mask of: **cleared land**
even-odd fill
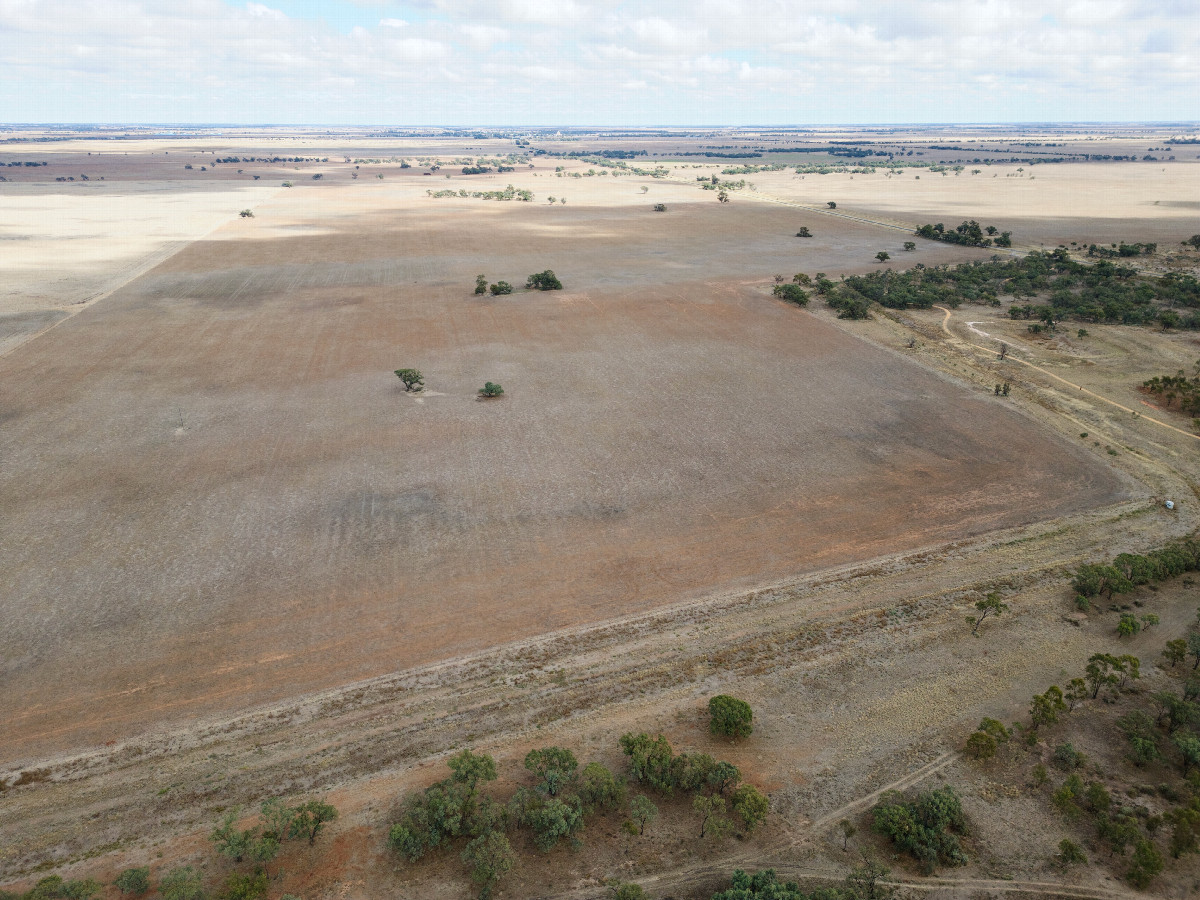
[[[1101,325],[1036,339],[990,306],[928,311],[878,311],[870,322],[838,322],[818,299],[807,313],[771,299],[771,274],[867,272],[881,248],[905,266],[986,258],[991,252],[923,242],[903,256],[900,231],[820,211],[832,199],[842,214],[899,226],[974,218],[1009,229],[1025,248],[1053,238],[1178,241],[1198,228],[1150,209],[1163,186],[1143,164],[1089,167],[1097,194],[1123,198],[1107,225],[1090,199],[1039,232],[1043,209],[967,175],[910,177],[912,194],[885,196],[898,176],[764,174],[724,205],[693,180],[739,161],[674,163],[669,178],[554,177],[555,158],[515,174],[444,178],[384,165],[259,166],[198,173],[199,141],[183,174],[179,142],[108,171],[106,185],[157,178],[185,206],[203,181],[264,190],[251,220],[233,218],[250,200],[236,194],[224,225],[0,360],[0,546],[9,574],[0,597],[1,875],[28,887],[42,870],[110,879],[124,865],[197,863],[213,886],[228,872],[205,839],[220,809],[278,795],[329,795],[343,817],[316,848],[290,846],[273,870],[272,890],[310,898],[468,895],[455,852],[403,867],[382,846],[400,794],[440,778],[445,752],[467,745],[498,756],[502,796],[519,783],[525,750],[557,742],[620,769],[616,738],[627,729],[663,730],[677,748],[728,757],[772,796],[769,826],[748,842],[700,843],[685,800],[668,803],[653,835],[636,842],[619,836],[620,814],[594,821],[581,852],[542,855],[529,845],[498,897],[603,897],[603,878],[637,878],[655,896],[708,898],[735,866],[777,865],[791,877],[840,879],[860,846],[891,853],[863,822],[848,855],[833,828],[887,785],[954,783],[978,832],[970,866],[927,881],[897,861],[891,877],[920,891],[996,897],[1010,891],[1111,900],[1129,894],[1096,864],[1067,876],[1045,862],[1065,832],[1020,768],[966,765],[953,754],[982,715],[1022,719],[1031,694],[1076,673],[1094,651],[1135,652],[1155,687],[1157,651],[1194,619],[1194,586],[1178,583],[1136,595],[1162,626],[1119,642],[1111,614],[1072,624],[1064,573],[1075,564],[1158,545],[1197,527],[1196,440],[1147,423],[971,345],[1007,340],[1014,354],[1124,406],[1139,407],[1143,378],[1189,365],[1200,352],[1194,335]],[[755,738],[733,747],[707,735],[702,704],[717,691],[746,697],[756,709]],[[474,275],[516,282],[549,266],[567,283],[563,293],[474,298]],[[331,158],[431,154],[434,141],[382,142],[368,151],[309,136],[294,152]],[[536,193],[536,205],[425,197],[426,189],[494,190],[511,182]],[[986,591],[1001,590],[1012,610],[973,639],[962,619]],[[1197,874],[1195,856],[1172,862],[1155,890],[1184,891]],[[55,145],[50,175],[78,170],[87,145]],[[390,370],[414,364],[426,373],[427,393],[407,397]],[[1191,163],[1167,166],[1176,203],[1190,203]],[[212,153],[264,153],[282,143],[250,138]],[[501,142],[462,141],[444,156],[499,152]],[[54,208],[72,208],[76,185],[45,190]],[[474,401],[484,379],[505,385],[503,401]],[[1160,142],[1149,136],[1106,147],[1125,153]],[[1095,757],[1120,764],[1097,732]],[[1038,166],[1036,186],[1069,169]],[[693,141],[640,142],[665,153]],[[1013,384],[1007,402],[991,394],[1000,380]],[[1185,427],[1177,413],[1146,410]]]
[[[674,204],[665,216],[638,205],[556,207],[431,200],[369,185],[320,186],[295,191],[212,234],[4,361],[3,531],[9,578],[3,617],[5,758],[128,736],[162,721],[233,710],[668,602],[1081,510],[1128,496],[1115,475],[1033,427],[1007,404],[972,393],[769,297],[761,272],[806,268],[804,254],[868,258],[876,236],[868,226],[831,219],[820,246],[796,253],[791,211],[756,205]],[[469,294],[477,271],[517,282],[549,265],[569,289],[482,300]],[[406,397],[391,369],[421,367],[428,391]],[[473,393],[487,379],[506,386],[503,401],[479,404]]]

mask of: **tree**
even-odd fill
[[[847,885],[852,892],[852,896],[862,898],[862,900],[878,900],[882,892],[877,883],[888,875],[890,871],[876,860],[873,855],[864,854],[863,864],[853,869],[846,879]]]
[[[260,900],[266,896],[268,889],[268,876],[262,868],[258,866],[253,873],[230,873],[227,879],[221,895],[222,900]]]
[[[578,767],[578,760],[568,748],[553,747],[531,750],[526,756],[524,762],[525,768],[536,775],[541,780],[536,788],[552,797],[556,796],[561,788],[572,780]]]
[[[1135,636],[1141,631],[1142,625],[1136,616],[1130,613],[1122,613],[1117,626],[1117,631],[1119,635],[1124,637]]]
[[[1188,655],[1194,657],[1193,671],[1200,667],[1200,631],[1190,631],[1186,638]]]
[[[571,798],[571,803],[566,803],[556,798],[548,800],[532,811],[529,817],[529,823],[533,830],[535,845],[544,852],[550,852],[562,838],[571,838],[574,843],[579,842],[572,836],[583,827],[583,817],[581,805],[577,798]]]
[[[809,300],[809,296],[800,285],[793,282],[794,283],[776,284],[772,291],[773,295],[787,302],[800,306],[806,306]]]
[[[1184,661],[1188,651],[1187,641],[1184,639],[1175,639],[1167,642],[1163,651],[1162,655],[1169,663],[1172,669],[1179,663]]]
[[[827,205],[829,209],[836,209],[837,205],[835,201],[829,201],[828,200]]]
[[[795,236],[797,237],[808,238],[813,236],[807,226],[802,226]]]
[[[473,794],[477,788],[479,781],[494,781],[497,777],[497,772],[494,760],[489,754],[475,754],[468,748],[454,755],[446,763],[451,770],[453,781],[467,786],[469,791]]]
[[[642,835],[647,824],[658,816],[658,808],[647,796],[639,794],[631,798],[630,807],[631,820],[637,825],[637,834]]]
[[[995,756],[997,749],[996,741],[992,736],[982,731],[976,731],[969,736],[965,744],[964,751],[968,756],[978,760],[988,760]]]
[[[499,282],[492,284],[489,289],[492,295],[496,296],[505,295],[513,294],[513,288],[511,284],[505,281],[499,281]]]
[[[916,243],[911,241],[905,241],[902,248],[906,251],[914,251],[916,248]]]
[[[730,805],[731,811],[740,819],[747,834],[764,822],[769,811],[770,805],[768,797],[752,785],[744,784],[737,788],[731,796]]]
[[[724,761],[719,761],[708,774],[707,779],[708,786],[718,793],[723,794],[731,788],[737,785],[741,778],[740,770],[734,765]]]
[[[657,203],[653,205],[653,210],[657,212],[666,212],[667,208],[665,203]]]
[[[1072,584],[1076,592],[1086,597],[1093,597],[1106,593],[1111,601],[1114,593],[1126,593],[1133,590],[1134,585],[1119,569],[1111,565],[1102,565],[1090,564],[1081,566],[1077,571]]]
[[[885,251],[879,251],[876,255],[876,259],[880,262],[887,262],[890,258],[890,254]]]
[[[700,838],[708,837],[718,840],[728,835],[733,830],[733,825],[725,815],[726,807],[726,802],[724,798],[718,795],[707,796],[698,794],[693,799],[693,810],[701,817]]]
[[[1101,689],[1105,687],[1116,688],[1120,680],[1119,663],[1117,659],[1109,654],[1095,654],[1089,659],[1085,672],[1085,679],[1092,692],[1092,699],[1096,699]]]
[[[1148,887],[1155,877],[1162,872],[1164,863],[1160,853],[1151,841],[1145,839],[1137,841],[1130,868],[1126,875],[1127,880],[1135,887],[1141,889]]]
[[[848,840],[857,833],[857,826],[848,819],[844,819],[839,822],[839,829],[843,836],[843,851],[848,850]]]
[[[967,859],[957,835],[965,832],[966,823],[957,793],[948,786],[920,794],[909,801],[897,792],[886,793],[873,810],[873,830],[891,838],[898,848],[908,853],[921,863],[926,874],[931,874],[939,862],[949,865],[966,865]]]
[[[488,281],[486,275],[480,274],[482,275],[477,275],[474,293],[477,295],[482,295],[487,293],[488,289]]]
[[[530,275],[527,280],[526,288],[542,290],[542,291],[557,290],[561,290],[563,286],[561,282],[552,270],[548,269],[542,272]]]
[[[976,602],[975,608],[980,613],[978,617],[968,616],[966,621],[972,625],[972,635],[978,637],[978,628],[989,615],[998,616],[1009,609],[1007,604],[1003,603],[999,594],[993,592],[987,594],[985,599]]]
[[[246,829],[238,829],[235,824],[239,810],[235,809],[228,812],[214,829],[210,836],[218,853],[239,862],[247,858],[262,862],[272,859],[277,855],[279,847],[279,838],[274,835],[261,833],[261,829],[257,826]]]
[[[710,699],[708,706],[710,717],[710,732],[717,735],[722,735],[734,738],[745,738],[750,736],[753,729],[752,722],[753,716],[751,707],[744,701],[725,695],[717,695]]]
[[[717,198],[721,203],[727,203],[729,200],[728,193],[724,190],[719,190]]]
[[[418,369],[411,368],[396,369],[394,374],[404,383],[406,392],[420,392],[423,388],[423,378],[422,374]]]
[[[240,211],[239,216],[245,218],[254,217],[254,213],[251,209],[247,208]]]
[[[271,835],[281,843],[290,838],[297,812],[296,808],[288,806],[281,798],[270,798],[261,805],[260,817],[265,833]]]
[[[670,792],[674,786],[671,771],[672,749],[666,738],[660,735],[652,739],[645,733],[636,734],[628,733],[620,737],[620,744],[624,753],[630,758],[630,767],[635,780],[645,784],[665,794]]]
[[[1185,777],[1192,767],[1200,765],[1200,738],[1189,732],[1178,731],[1172,737],[1172,741],[1181,753]]]
[[[182,866],[174,869],[165,874],[159,881],[158,890],[163,900],[203,900],[204,896],[201,876],[192,866]]]
[[[497,882],[512,869],[516,858],[508,839],[501,831],[490,830],[469,841],[460,857],[471,867],[471,878],[480,888],[479,900],[488,900]]]
[[[149,879],[150,871],[148,867],[136,867],[123,870],[116,878],[113,883],[122,893],[134,896],[140,896],[149,890]]]
[[[335,807],[323,800],[310,800],[295,809],[295,817],[292,822],[290,833],[294,836],[307,837],[310,845],[315,844],[316,837],[326,824],[337,819],[338,813]]]
[[[1055,724],[1058,720],[1059,713],[1067,709],[1061,689],[1052,685],[1041,695],[1033,695],[1030,711],[1032,726],[1035,730],[1045,726]]]
[[[578,791],[580,798],[590,810],[601,808],[612,810],[617,808],[624,803],[626,792],[624,783],[617,779],[607,767],[597,762],[592,762],[583,768],[579,778]]]
[[[501,385],[488,381],[478,392],[481,397],[486,398],[496,398],[502,395],[504,391]]]
[[[1087,856],[1079,846],[1069,839],[1064,838],[1059,845],[1059,852],[1057,856],[1058,861],[1064,865],[1083,863],[1087,863]]]

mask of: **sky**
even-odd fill
[[[1194,121],[1200,118],[1200,0],[924,0],[904,3],[870,0],[409,0],[0,0],[0,122],[322,124],[410,126],[703,126],[969,122]]]

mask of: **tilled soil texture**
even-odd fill
[[[144,729],[247,708],[577,624],[1078,511],[1127,497],[1124,481],[1090,456],[1051,436],[1000,400],[968,389],[770,297],[768,278],[795,251],[780,241],[795,213],[759,204],[678,204],[666,216],[640,209],[411,200],[394,208],[346,208],[290,235],[267,205],[255,220],[235,222],[0,361],[0,550],[6,562],[0,605],[3,762],[11,764],[82,744],[122,740]],[[517,283],[549,266],[567,283],[565,291],[479,298],[471,294],[476,273]],[[877,235],[869,226],[841,222],[828,228],[829,253],[868,255]],[[407,395],[391,370],[411,365],[424,371],[426,392]],[[304,199],[298,189],[277,202],[303,226]],[[475,392],[487,379],[504,385],[504,398],[480,403]]]

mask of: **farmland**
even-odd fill
[[[6,876],[116,841],[134,859],[138,830],[186,857],[216,795],[200,784],[210,752],[229,754],[229,792],[251,801],[279,781],[340,793],[354,828],[375,827],[372,810],[447,748],[483,740],[503,755],[580,716],[583,742],[598,749],[625,725],[672,729],[677,741],[700,741],[689,710],[705,690],[734,684],[765,710],[767,753],[742,751],[736,762],[773,788],[777,811],[812,819],[895,775],[896,759],[931,759],[979,710],[940,701],[913,713],[945,687],[1005,710],[1105,637],[1061,621],[1061,569],[1130,544],[1143,548],[1194,529],[1195,451],[1186,419],[1142,406],[1137,384],[1200,357],[1194,335],[1112,325],[1039,339],[991,308],[878,312],[867,322],[840,321],[816,299],[804,310],[772,297],[775,276],[870,273],[878,250],[927,267],[989,259],[993,250],[924,242],[909,256],[900,246],[919,223],[977,218],[1013,230],[1017,252],[1070,243],[1160,240],[1165,251],[1145,265],[1178,271],[1190,264],[1178,241],[1198,230],[1187,190],[1196,166],[992,165],[986,175],[757,173],[725,203],[695,181],[730,164],[676,155],[695,141],[661,146],[669,176],[597,174],[596,164],[547,155],[506,174],[461,175],[451,159],[500,155],[499,139],[356,144],[297,134],[288,154],[327,162],[219,165],[199,175],[200,159],[266,154],[267,137],[249,134],[240,145],[170,144],[141,143],[109,164],[81,161],[87,143],[55,145],[45,177],[10,168],[3,236],[26,249],[3,262],[12,286],[0,305],[0,545],[7,570],[0,596],[0,771],[53,768],[51,783],[15,789]],[[989,659],[961,631],[960,607],[997,582],[1021,594],[1023,605]],[[1046,372],[1177,426],[1174,432],[1063,390]],[[137,811],[117,798],[179,782],[195,797]],[[536,196],[533,202],[429,196],[436,189],[499,190],[509,183]],[[600,855],[565,874],[550,867],[535,876],[558,889],[616,862]],[[859,677],[874,699],[841,722],[828,712]],[[110,809],[102,838],[71,829],[71,814]],[[527,275],[551,268],[565,285],[559,292],[523,290]],[[1001,339],[1038,369],[1007,367],[985,349]],[[518,286],[512,295],[473,294],[477,274]],[[424,374],[424,391],[407,393],[392,371],[410,365]],[[1185,626],[1184,591],[1163,611],[1164,630]],[[458,896],[427,867],[417,871],[431,896]],[[111,242],[109,209],[128,211],[126,241]],[[1096,204],[1079,186],[1108,179],[1106,218]],[[50,180],[86,164],[98,174],[83,185]],[[118,754],[134,746],[158,760],[152,773]],[[1187,498],[1178,517],[1160,519],[1163,496]],[[319,889],[333,891],[344,872],[327,860]],[[665,850],[640,872],[685,864]],[[346,159],[441,159],[432,167]],[[77,806],[62,800],[72,780],[87,779]],[[503,384],[503,397],[479,401],[485,380]]]

